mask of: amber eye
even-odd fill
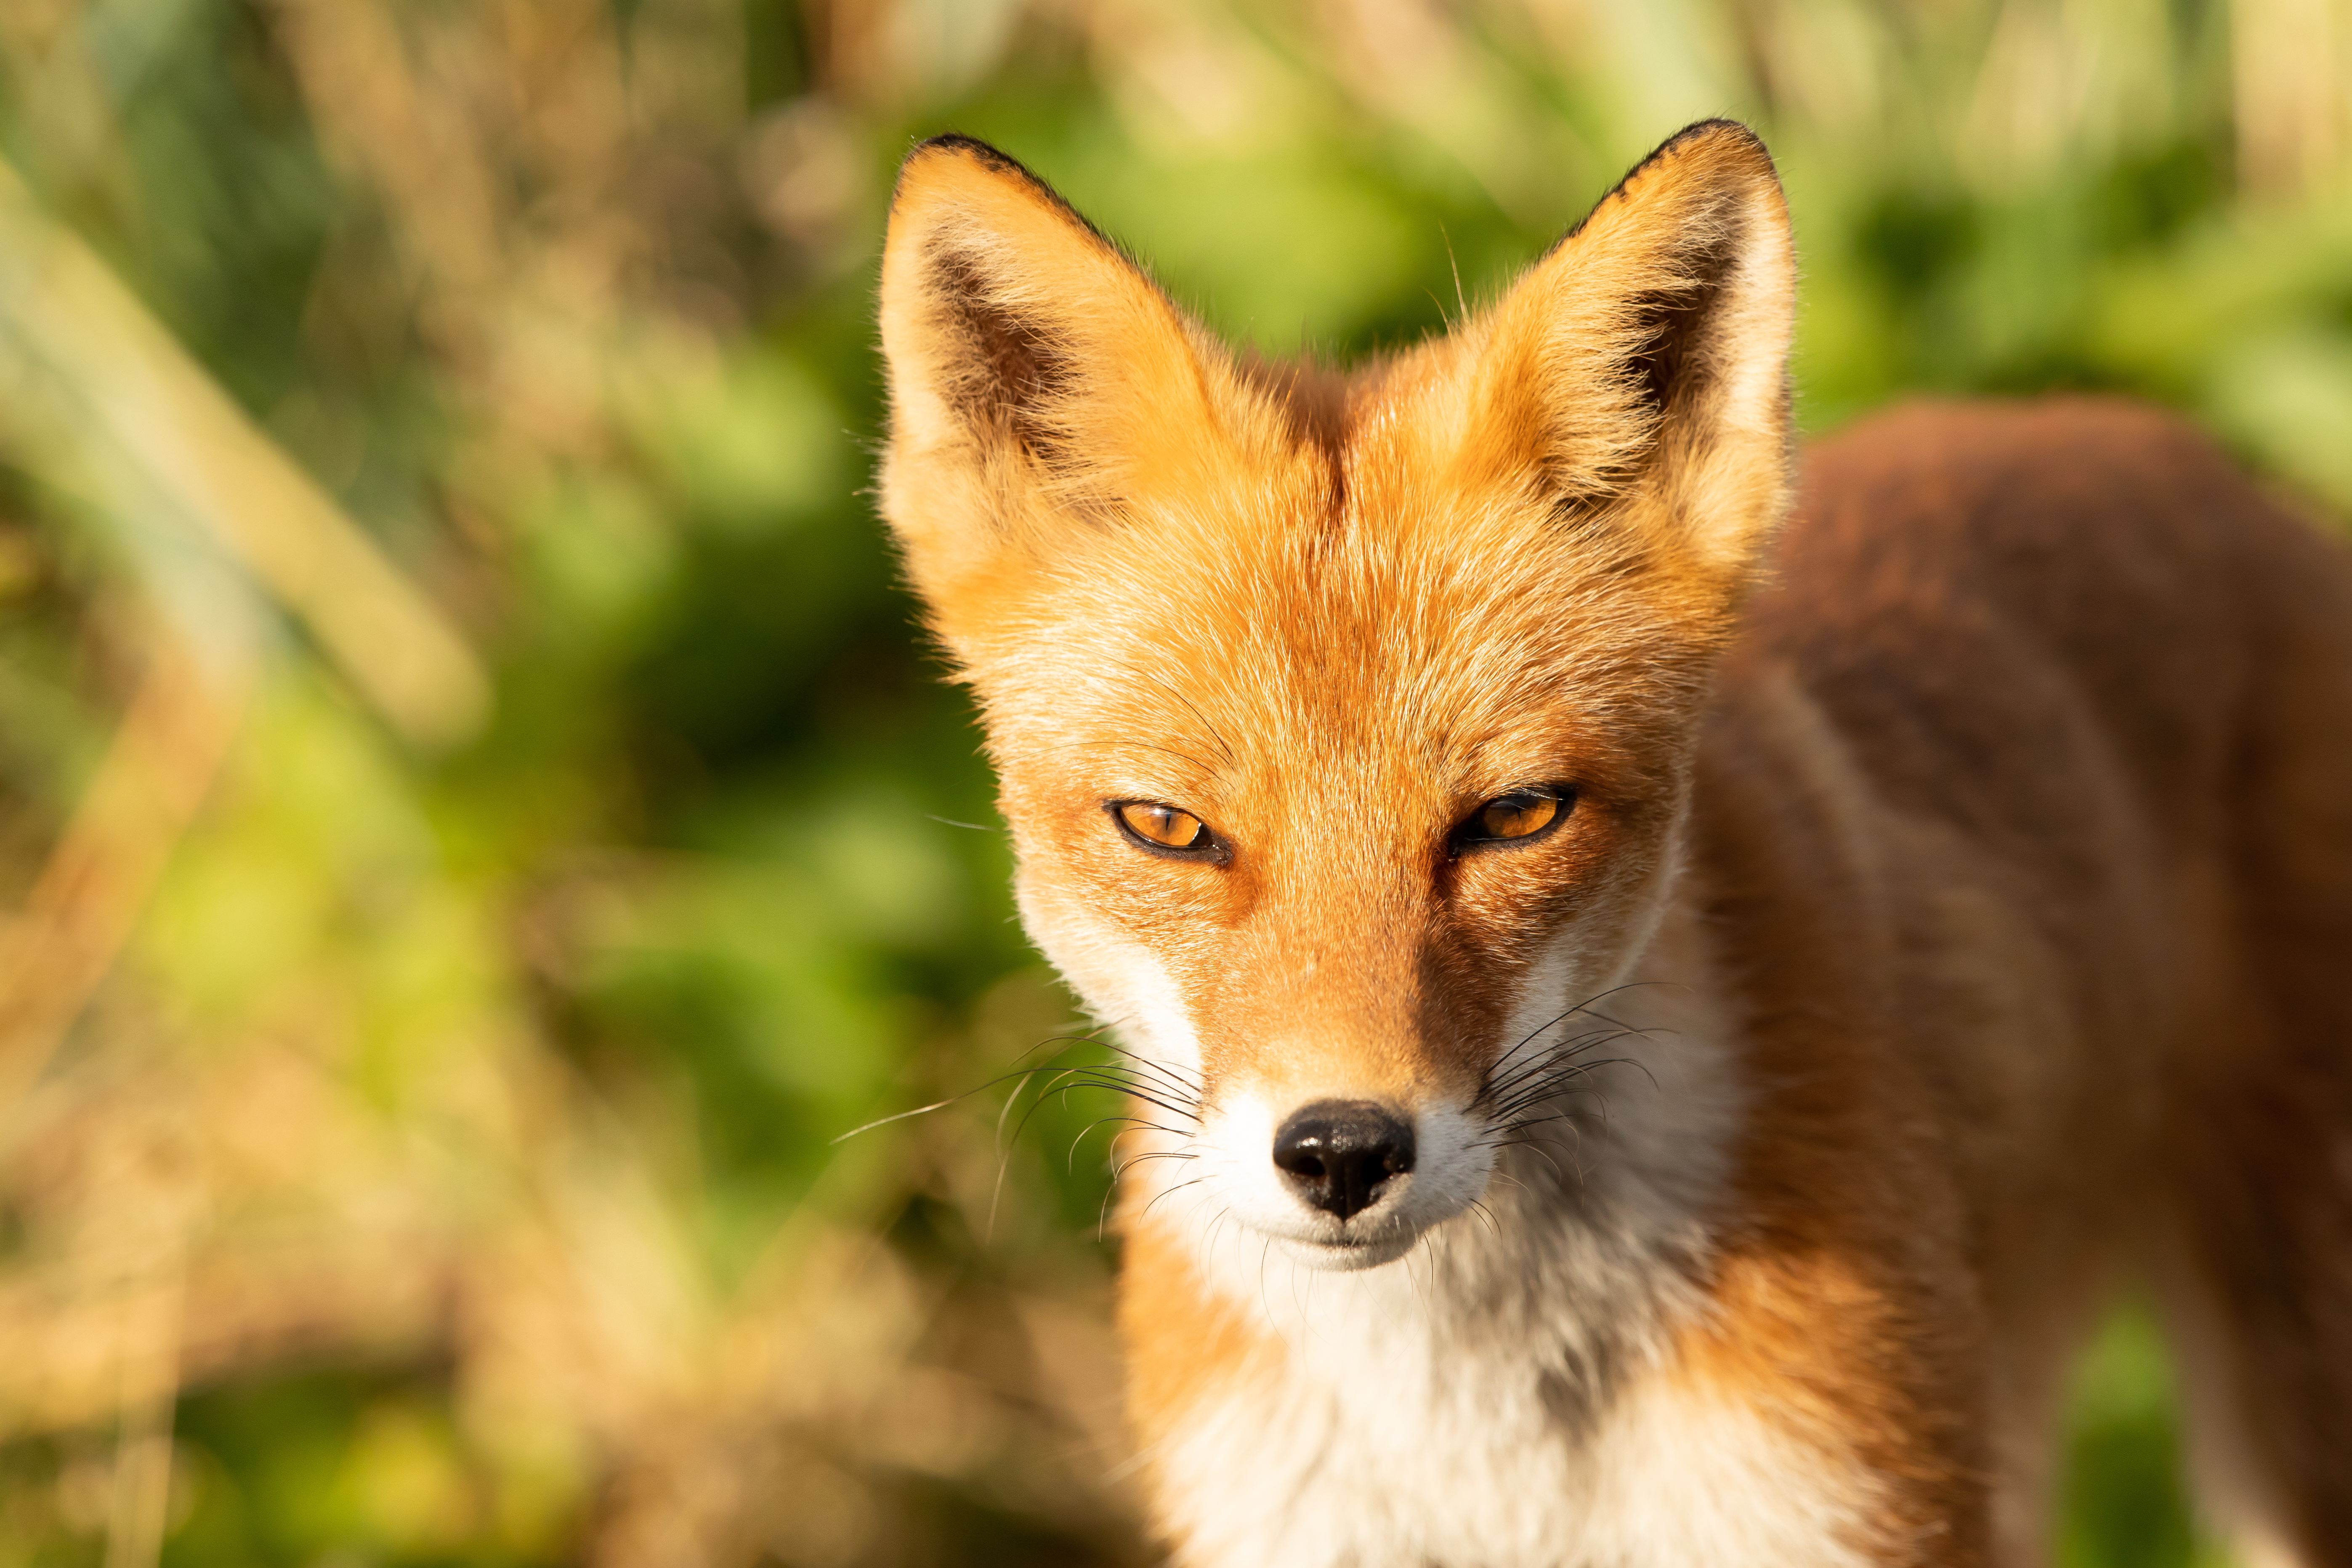
[[[1483,803],[1457,833],[1457,842],[1465,846],[1527,839],[1540,834],[1554,825],[1569,807],[1570,793],[1561,788],[1543,787],[1514,791]]]
[[[1214,837],[1199,818],[1177,807],[1156,802],[1124,802],[1112,805],[1114,817],[1128,834],[1147,847],[1176,851],[1207,852],[1216,848]]]

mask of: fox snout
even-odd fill
[[[1203,1113],[1181,1152],[1200,1161],[1186,1177],[1153,1172],[1131,1201],[1146,1205],[1163,1194],[1173,1195],[1171,1218],[1192,1215],[1205,1245],[1223,1215],[1311,1268],[1348,1271],[1377,1267],[1404,1255],[1429,1231],[1465,1209],[1484,1193],[1494,1167],[1492,1133],[1475,1109],[1455,1105],[1448,1093],[1278,1089],[1263,1081],[1232,1085]],[[1254,1267],[1259,1250],[1254,1243],[1242,1247],[1244,1267]]]
[[[1410,1173],[1415,1163],[1415,1136],[1411,1123],[1380,1104],[1369,1101],[1320,1100],[1302,1108],[1282,1123],[1275,1137],[1271,1159],[1300,1200],[1343,1221],[1378,1203],[1392,1178]]]

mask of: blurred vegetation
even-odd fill
[[[952,127],[996,140],[1056,183],[1217,327],[1265,349],[1347,354],[1412,339],[1495,289],[1649,146],[1691,118],[1732,112],[1765,129],[1789,180],[1807,274],[1800,406],[1817,428],[1906,393],[2120,387],[2194,410],[2286,489],[2352,508],[2352,7],[2344,0],[6,0],[0,20],[0,1564],[1118,1563],[1145,1558],[1127,1509],[1107,1329],[1100,1107],[1049,1105],[1017,1139],[961,1110],[830,1141],[871,1116],[970,1089],[1075,1025],[1008,917],[1007,862],[962,700],[935,681],[862,490],[879,417],[869,294],[887,183],[910,137]],[[2208,1563],[2175,1486],[2168,1377],[2147,1321],[2125,1315],[2084,1363],[2062,1547],[2069,1568]]]

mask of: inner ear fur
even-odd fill
[[[879,316],[890,391],[892,433],[881,479],[882,508],[939,630],[954,645],[960,606],[993,598],[1007,571],[1026,569],[1069,549],[1076,532],[1113,526],[1149,497],[1198,493],[1237,470],[1244,449],[1265,433],[1224,351],[1188,321],[1132,262],[1020,164],[976,140],[946,136],[921,144],[904,164],[894,197],[882,271]]]
[[[1790,445],[1787,363],[1793,314],[1794,270],[1784,198],[1768,153],[1751,132],[1728,121],[1687,127],[1644,160],[1454,344],[1459,385],[1467,397],[1457,479],[1467,487],[1538,486],[1547,503],[1570,519],[1605,511],[1620,515],[1687,567],[1743,581],[1787,502]]]

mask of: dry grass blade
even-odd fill
[[[187,511],[308,626],[361,691],[405,734],[424,743],[447,743],[473,732],[488,710],[488,684],[466,644],[348,517],[256,426],[87,247],[43,214],[14,171],[0,163],[0,342],[40,374],[57,407],[22,453],[28,468],[51,468],[68,489],[76,474],[129,466]],[[91,451],[46,450],[59,435]]]
[[[227,752],[236,728],[244,685],[242,670],[223,669],[167,641],[160,645],[104,759],[14,923],[0,931],[0,1127],[112,963]]]

